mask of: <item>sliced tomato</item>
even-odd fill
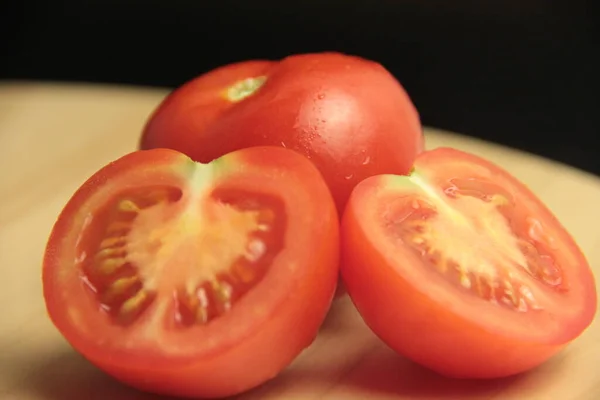
[[[52,321],[72,346],[93,363],[123,382],[146,391],[170,395],[196,397],[219,397],[239,393],[262,383],[278,374],[314,339],[331,303],[337,282],[339,253],[338,218],[334,202],[318,170],[304,157],[288,149],[257,147],[230,153],[208,164],[200,164],[173,150],[162,149],[134,152],[106,166],[85,182],[69,201],[57,220],[49,239],[43,265],[43,287],[47,310]]]
[[[595,317],[597,300],[594,279],[584,256],[570,235],[544,204],[515,177],[484,159],[453,149],[441,148],[420,154],[411,175],[407,176],[382,175],[365,179],[353,191],[343,218],[341,233],[343,254],[341,274],[351,298],[367,324],[382,340],[399,353],[444,375],[465,378],[495,378],[520,373],[541,364],[582,333]]]

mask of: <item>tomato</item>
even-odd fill
[[[593,276],[584,256],[570,235],[544,204],[528,189],[506,171],[484,159],[453,149],[441,148],[422,153],[416,160],[414,169],[409,176],[382,175],[368,178],[357,186],[350,197],[342,222],[342,276],[349,294],[366,323],[387,345],[404,356],[443,375],[460,378],[492,378],[513,375],[540,365],[583,332],[591,322],[596,312],[597,295]]]
[[[316,167],[302,156],[288,149],[256,147],[233,152],[207,164],[196,163],[181,153],[166,149],[133,152],[102,168],[81,186],[63,209],[50,235],[43,264],[43,290],[48,313],[52,321],[70,344],[94,364],[119,380],[144,391],[183,397],[219,397],[239,393],[262,383],[278,374],[314,339],[332,301],[338,277],[339,239],[339,220],[332,197]]]
[[[422,129],[417,111],[406,92],[397,80],[379,63],[354,56],[337,53],[295,54],[276,62],[260,60],[239,62],[220,67],[187,82],[167,96],[148,119],[140,140],[140,149],[148,149],[160,147],[175,149],[188,155],[196,161],[207,162],[233,150],[260,145],[291,148],[311,159],[322,173],[333,194],[340,216],[352,189],[358,182],[371,175],[387,173],[405,174],[409,171],[416,156],[423,148]]]

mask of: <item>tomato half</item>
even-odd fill
[[[71,345],[93,363],[118,379],[141,390],[170,395],[196,397],[219,397],[239,393],[262,383],[278,374],[314,339],[331,303],[337,282],[339,250],[339,221],[333,200],[318,170],[301,155],[287,149],[255,147],[228,154],[208,164],[196,163],[177,151],[162,149],[133,152],[106,166],[91,177],[72,197],[60,215],[49,238],[43,266],[43,290],[49,317]]]
[[[201,162],[206,162],[237,149],[260,145],[265,145],[291,148],[311,159],[322,173],[332,192],[340,215],[352,189],[358,182],[371,175],[387,173],[408,174],[416,156],[423,148],[422,129],[417,111],[401,84],[379,63],[361,58],[337,53],[294,54],[277,62],[260,60],[240,62],[217,68],[186,83],[167,96],[149,118],[142,134],[139,148],[146,149],[161,147],[178,150]]]
[[[463,378],[490,378],[507,376],[522,372],[541,364],[582,333],[594,318],[597,302],[594,278],[583,254],[565,229],[535,195],[509,173],[481,158],[453,149],[441,148],[420,154],[410,176],[383,175],[369,178],[358,185],[351,196],[342,223],[342,276],[349,294],[366,323],[382,340],[399,353],[444,375]]]

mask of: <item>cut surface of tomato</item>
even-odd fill
[[[530,190],[507,172],[482,158],[453,149],[441,148],[420,154],[410,176],[380,175],[360,182],[351,196],[342,223],[342,277],[350,295],[367,324],[393,349],[419,363],[448,376],[474,378],[502,377],[522,372],[541,364],[582,333],[595,317],[597,299],[594,278],[584,256],[570,235],[550,211]]]
[[[334,202],[318,170],[306,159],[293,151],[279,148],[254,147],[229,154],[207,164],[200,164],[173,150],[159,149],[131,153],[99,170],[70,199],[56,222],[47,245],[43,268],[44,297],[51,320],[71,345],[92,362],[118,379],[143,390],[170,395],[197,397],[222,397],[245,391],[273,377],[289,364],[314,338],[327,312],[336,287],[339,255],[338,220]]]
[[[197,161],[208,162],[233,150],[255,146],[275,146],[293,149],[311,160],[320,170],[331,191],[340,215],[353,187],[367,176],[386,173],[403,174],[408,173],[417,154],[422,151],[424,141],[418,112],[405,90],[394,76],[377,62],[354,56],[332,52],[294,54],[278,61],[254,60],[232,63],[207,72],[187,82],[168,95],[149,117],[140,139],[140,149],[148,149],[162,147],[181,151]]]

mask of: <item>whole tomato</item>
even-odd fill
[[[217,68],[187,82],[167,96],[150,117],[143,131],[140,143],[140,149],[168,148],[180,151],[197,161],[206,163],[235,150],[256,146],[279,146],[295,150],[310,159],[321,172],[331,191],[340,215],[354,186],[367,177],[384,173],[405,174],[409,172],[416,157],[424,147],[421,123],[416,109],[401,84],[379,63],[355,56],[331,52],[292,55],[279,61],[254,60],[235,63]]]

